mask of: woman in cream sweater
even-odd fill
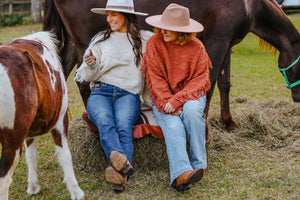
[[[90,120],[97,126],[99,131],[101,144],[111,164],[105,171],[105,177],[107,181],[114,184],[114,192],[120,192],[124,191],[128,176],[132,175],[134,171],[131,164],[133,152],[132,135],[133,126],[140,114],[140,96],[144,87],[144,81],[141,72],[142,55],[145,50],[147,40],[152,36],[152,32],[140,30],[136,15],[147,15],[147,14],[134,11],[133,0],[108,0],[106,8],[93,8],[92,12],[107,15],[108,28],[103,32],[98,33],[92,38],[91,42],[84,55],[84,61],[78,70],[76,75],[75,80],[80,82],[84,80],[90,83],[92,92],[87,102],[87,113]]]

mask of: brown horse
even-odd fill
[[[207,103],[205,111],[207,116],[210,102],[216,82],[218,82],[218,87],[220,92],[221,112],[221,119],[225,124],[227,129],[231,130],[239,126],[232,118],[229,105],[230,75],[230,65],[231,51],[232,47],[242,41],[249,31],[254,33],[277,48],[280,52],[278,62],[279,69],[282,69],[288,83],[295,83],[291,89],[292,97],[295,102],[300,102],[300,87],[299,83],[300,75],[300,64],[299,60],[300,50],[300,36],[298,31],[275,1],[273,0],[216,0],[212,1],[200,0],[187,0],[183,1],[177,0],[144,0],[142,1],[135,1],[135,10],[149,13],[150,15],[159,14],[166,8],[169,3],[177,3],[190,8],[191,18],[195,19],[203,24],[205,29],[198,37],[202,40],[212,61],[213,67],[210,74],[212,87],[207,96]],[[61,55],[63,62],[64,72],[67,77],[77,62],[78,67],[82,62],[82,56],[84,51],[87,47],[92,36],[106,27],[106,17],[89,12],[92,7],[105,7],[107,0],[62,0],[45,0],[45,14],[43,26],[44,30],[55,30],[61,37]],[[89,94],[88,84],[84,83],[79,85],[80,92],[85,105]],[[144,23],[144,18],[139,18],[143,29],[153,29]]]
[[[71,155],[67,144],[68,118],[67,112],[68,102],[67,89],[65,79],[57,52],[57,47],[55,43],[54,35],[47,32],[40,32],[0,45],[0,142],[2,146],[2,150],[0,162],[0,200],[8,200],[8,195],[9,187],[12,181],[12,175],[21,155],[24,140],[26,149],[25,155],[28,167],[28,188],[27,192],[30,194],[37,194],[40,189],[36,170],[37,168],[37,154],[35,138],[40,135],[45,134],[51,131],[52,135],[54,141],[59,162],[63,169],[64,175],[64,180],[70,193],[72,199],[84,199],[84,193],[79,187],[73,169]]]

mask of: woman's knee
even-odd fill
[[[183,115],[185,115],[187,117],[194,117],[201,116],[202,118],[204,111],[205,105],[205,101],[203,101],[200,97],[200,100],[192,100],[185,103],[183,107]]]

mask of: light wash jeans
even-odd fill
[[[140,100],[138,95],[134,94],[115,86],[103,83],[97,82],[95,85],[87,102],[87,113],[89,118],[98,128],[100,137],[100,141],[103,148],[108,159],[110,160],[109,156],[112,151],[117,151],[126,155],[129,162],[131,163],[132,159],[133,152],[132,133],[133,127],[140,114]]]
[[[176,116],[168,114],[163,114],[162,112],[158,112],[156,106],[153,106],[153,111],[157,122],[161,128],[164,134],[168,157],[169,161],[170,175],[171,180],[170,185],[171,187],[175,187],[175,182],[176,178],[184,172],[189,170],[193,170],[199,167],[205,169],[207,166],[207,160],[205,142],[206,144],[205,133],[205,120],[203,117],[203,113],[206,103],[206,96],[202,96],[197,100],[191,100],[187,102],[183,105],[183,111],[180,116]],[[188,155],[187,150],[186,143],[187,145],[187,138],[190,144],[190,156]]]

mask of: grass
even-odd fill
[[[116,196],[111,190],[111,186],[104,179],[103,173],[95,174],[84,173],[75,169],[76,175],[80,186],[85,192],[88,199],[206,199],[299,199],[300,193],[300,161],[294,155],[287,152],[273,151],[265,148],[255,140],[247,139],[240,139],[230,148],[219,151],[212,149],[208,152],[208,171],[203,180],[195,185],[192,189],[184,193],[175,192],[169,188],[169,171],[148,171],[138,170],[130,179],[125,193]],[[248,34],[244,40],[233,48],[231,74],[232,87],[230,95],[231,99],[244,98],[260,101],[271,99],[290,99],[290,91],[286,89],[284,79],[277,69],[277,55],[260,51],[258,47],[258,38],[252,34]],[[15,200],[24,199],[70,199],[69,194],[65,186],[62,182],[62,171],[55,159],[53,143],[50,136],[46,135],[38,140],[39,160],[39,181],[41,185],[41,191],[38,195],[30,196],[26,193],[27,185],[27,169],[23,152],[19,163],[15,171],[10,189],[10,198]],[[74,70],[67,81],[69,94],[69,107],[73,120],[81,116],[84,109],[77,87],[72,79],[74,75]],[[8,41],[14,38],[41,30],[41,24],[0,28],[0,42]],[[219,108],[219,96],[216,88],[211,105],[210,115],[214,115]],[[296,27],[300,30],[300,13],[288,15]],[[239,105],[232,105],[233,117]]]

